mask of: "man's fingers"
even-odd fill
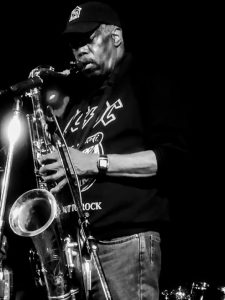
[[[59,170],[59,163],[57,162],[53,162],[55,163],[48,164],[41,167],[40,167],[39,171],[40,175],[45,175],[49,173],[49,171],[56,172]]]
[[[66,184],[67,183],[67,179],[65,178],[61,180],[55,187],[50,190],[53,194],[55,194],[59,192]]]
[[[54,181],[56,181],[62,179],[64,176],[65,178],[64,170],[62,169],[58,169],[60,170],[56,170],[58,171],[52,174],[50,174],[46,176],[42,176],[45,182]]]

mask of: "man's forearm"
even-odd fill
[[[104,173],[108,176],[129,177],[147,177],[156,175],[157,169],[157,161],[155,153],[151,150],[144,151],[128,154],[107,154],[109,163],[108,168]],[[91,154],[85,153],[75,149],[71,149],[71,154],[73,163],[78,175],[81,176],[96,176],[99,172],[97,165],[99,155],[95,153]]]
[[[108,155],[109,161],[109,167],[106,175],[113,176],[137,177],[145,177],[152,176],[156,175],[157,169],[157,162],[156,157],[154,152],[150,150],[129,154],[122,154],[124,155],[116,154],[110,154]]]

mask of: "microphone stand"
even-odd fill
[[[78,224],[80,227],[80,233],[83,239],[87,252],[91,258],[93,258],[94,265],[97,271],[102,287],[106,300],[110,300],[112,299],[100,261],[98,255],[97,251],[98,247],[95,239],[92,235],[90,229],[90,224],[86,214],[84,212],[82,206],[82,200],[79,181],[71,159],[69,151],[67,145],[60,128],[57,120],[51,107],[49,105],[48,109],[55,124],[58,135],[54,134],[54,139],[62,161],[71,194],[75,205],[76,205],[78,217]],[[75,181],[71,173],[71,169],[75,176]]]
[[[3,239],[2,234],[3,236],[4,218],[5,210],[7,194],[8,192],[10,173],[11,175],[11,170],[13,157],[15,142],[16,144],[16,139],[11,139],[11,137],[9,137],[9,146],[8,150],[6,163],[3,177],[1,194],[0,207],[0,247],[1,247]],[[21,113],[22,102],[20,98],[15,98],[15,105],[13,111],[13,115],[11,121],[12,122],[18,122],[20,117]]]
[[[3,177],[1,193],[0,206],[0,299],[10,299],[12,292],[12,271],[3,265],[3,262],[6,257],[7,245],[7,237],[3,234],[4,228],[4,221],[5,209],[10,177],[13,157],[14,148],[17,138],[13,138],[9,136],[9,145],[5,167]],[[10,125],[14,124],[14,125],[18,122],[20,117],[21,111],[22,102],[19,98],[15,98],[15,106],[13,110],[13,114]]]

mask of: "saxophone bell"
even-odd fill
[[[64,239],[61,239],[64,235],[58,223],[58,207],[54,196],[48,191],[44,189],[32,189],[21,195],[13,204],[9,216],[9,224],[14,233],[20,236],[27,237],[31,237],[39,258],[41,258],[40,263],[35,256],[35,252],[30,251],[31,256],[30,259],[32,263],[32,268],[36,270],[34,275],[35,282],[41,286],[45,285],[47,289],[48,299],[66,299],[70,300],[75,299],[75,295],[79,293],[79,285],[77,279],[78,273],[75,274],[71,268],[71,261],[74,261],[74,257],[77,256],[77,243],[73,244],[73,256],[67,259],[68,254],[65,250]]]

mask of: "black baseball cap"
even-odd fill
[[[77,34],[87,33],[95,30],[100,24],[104,24],[115,25],[121,27],[119,16],[113,8],[106,4],[101,2],[97,2],[93,1],[94,2],[86,2],[75,7],[72,11],[70,15],[69,21],[67,23],[66,28],[62,34],[66,34],[79,33]]]

